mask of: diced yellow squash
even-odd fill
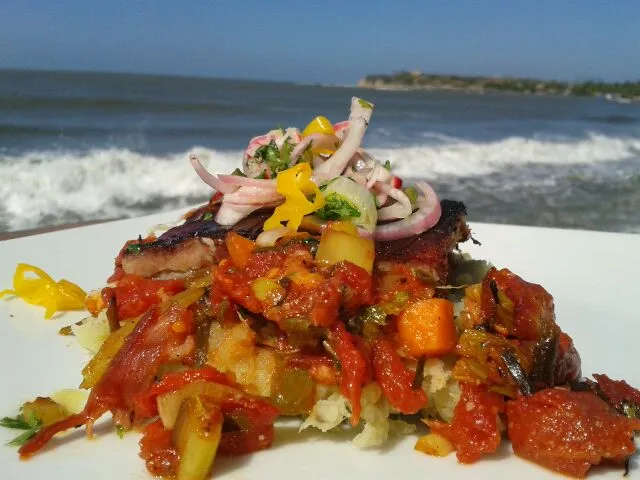
[[[201,395],[195,395],[184,400],[181,404],[172,434],[172,442],[179,452],[180,458],[177,475],[177,480],[201,480],[207,477],[213,465],[220,441],[223,421],[223,416],[219,408],[213,400]]]
[[[434,456],[442,457],[446,456],[454,450],[452,443],[442,435],[435,433],[430,433],[419,438],[416,442],[415,449],[426,454]]]
[[[353,234],[331,228],[327,228],[321,238],[316,255],[316,261],[325,265],[332,265],[344,261],[348,261],[362,268],[371,274],[375,256],[375,247],[373,241]]]
[[[57,403],[49,397],[37,397],[34,401],[24,403],[21,409],[22,415],[26,418],[34,417],[42,422],[42,426],[47,426],[65,418],[70,415],[68,411],[63,405]]]
[[[277,305],[284,297],[286,293],[285,289],[277,282],[268,278],[261,277],[253,281],[251,285],[253,292],[257,299],[271,307]]]

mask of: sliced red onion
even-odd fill
[[[229,175],[219,174],[218,177],[222,182],[229,185],[253,187],[266,189],[271,190],[271,189],[275,190],[277,185],[276,180],[274,179],[259,179],[244,177],[237,175]]]
[[[259,209],[262,205],[234,205],[223,202],[218,211],[215,218],[216,222],[221,225],[233,225],[254,211]]]
[[[366,176],[359,172],[351,172],[353,173],[349,173],[348,177],[350,178],[360,185],[366,188],[366,182],[367,184]]]
[[[196,154],[190,154],[190,161],[194,169],[198,175],[205,183],[213,188],[218,191],[224,194],[231,193],[237,190],[239,188],[236,186],[226,184],[222,181],[216,176],[207,171],[203,165],[200,162]]]
[[[393,204],[382,208],[378,211],[378,220],[404,219],[412,213],[412,206],[410,201],[406,194],[400,190],[392,187],[386,183],[378,182],[376,185],[379,189],[397,202]]]
[[[317,168],[325,162],[325,160],[323,157],[319,156],[314,156],[312,162],[313,168],[315,169]]]
[[[335,135],[319,133],[315,133],[303,138],[296,146],[291,153],[291,165],[293,165],[297,162],[298,158],[312,142],[314,148],[323,149],[335,149],[340,141]]]
[[[314,178],[317,183],[339,176],[345,169],[352,158],[359,148],[373,112],[373,105],[356,97],[352,97],[351,110],[349,121],[349,128],[341,145],[331,157],[325,162],[314,170]]]
[[[281,203],[281,201],[277,201],[264,204],[240,204],[227,202],[223,201],[219,209],[215,219],[218,224],[223,225],[233,225],[258,209],[263,208],[275,207]]]
[[[296,164],[298,158],[311,143],[316,139],[319,134],[312,134],[302,139],[302,141],[296,145],[296,146],[292,151],[290,156],[291,162],[291,167]]]
[[[222,203],[259,205],[281,200],[284,198],[274,189],[268,189],[249,186],[244,186],[233,192],[225,195]]]
[[[378,241],[391,241],[416,235],[424,232],[431,228],[438,223],[441,215],[441,206],[435,191],[425,182],[418,182],[416,185],[423,195],[417,201],[419,208],[405,219],[390,223],[378,226],[374,232],[374,238]]]
[[[346,121],[339,122],[333,125],[336,136],[340,139],[343,139],[347,132],[349,127],[349,120],[344,120]]]
[[[291,231],[286,227],[277,227],[260,233],[256,239],[256,245],[259,247],[269,247],[274,246],[277,241]]]

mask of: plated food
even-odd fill
[[[219,455],[244,455],[271,446],[279,417],[300,417],[302,429],[353,429],[353,444],[374,449],[396,436],[416,435],[416,450],[440,457],[454,452],[461,463],[473,463],[495,454],[504,438],[511,441],[515,454],[557,472],[580,477],[601,462],[623,465],[634,452],[633,432],[640,428],[640,392],[623,382],[595,374],[593,380],[582,378],[580,358],[571,338],[556,324],[552,297],[542,286],[529,283],[507,269],[499,269],[459,254],[457,246],[472,239],[463,203],[439,199],[425,181],[409,187],[360,146],[373,110],[373,104],[354,98],[348,121],[334,125],[319,116],[303,130],[276,130],[252,139],[244,155],[242,169],[230,175],[212,175],[192,156],[195,171],[217,191],[207,205],[187,213],[178,226],[125,243],[117,258],[115,270],[104,289],[89,294],[84,301],[93,316],[69,329],[82,344],[97,352],[83,370],[82,388],[91,391],[85,406],[73,414],[63,400],[42,398],[24,405],[13,426],[26,428],[19,454],[26,459],[41,450],[57,433],[83,425],[91,436],[94,421],[109,412],[118,431],[141,430],[140,453],[152,475],[205,479]],[[50,312],[76,307],[81,290],[38,273],[37,285],[24,276],[31,268],[23,266],[17,273],[13,292]]]

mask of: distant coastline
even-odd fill
[[[466,76],[431,74],[413,71],[403,71],[391,74],[382,74],[368,75],[357,83],[357,87],[387,90],[452,90],[479,93],[492,91],[497,92],[507,92],[523,94],[585,96],[590,97],[601,96],[608,100],[623,103],[640,100],[640,81],[613,83],[590,81],[573,83],[551,80],[544,80],[524,78]]]

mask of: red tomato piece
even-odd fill
[[[509,438],[516,454],[552,470],[575,477],[584,477],[592,465],[596,465],[606,458],[620,463],[636,450],[633,440],[634,430],[640,429],[640,420],[627,418],[616,413],[609,405],[596,395],[590,392],[572,391],[557,388],[542,390],[529,397],[521,397],[508,403],[507,408]]]
[[[171,392],[177,391],[188,384],[197,381],[203,381],[217,383],[225,385],[233,385],[234,382],[225,374],[220,372],[214,368],[209,366],[205,366],[201,368],[168,373],[146,391],[138,395],[134,399],[134,408],[136,415],[142,418],[146,418],[154,416],[158,413],[156,400],[158,396]]]
[[[479,460],[482,456],[495,452],[499,447],[501,440],[501,436],[498,423],[498,414],[505,411],[504,400],[502,396],[488,391],[485,386],[477,386],[466,383],[461,383],[461,397],[454,410],[454,416],[451,424],[433,421],[427,423],[435,434],[437,433],[445,437],[454,444],[458,460],[462,463],[473,463]]]
[[[593,377],[596,380],[601,391],[607,398],[610,403],[616,408],[621,409],[624,402],[634,403],[635,404],[640,405],[640,391],[632,387],[626,382],[623,380],[612,380],[607,375],[601,374],[594,374]]]
[[[180,292],[185,289],[183,280],[154,280],[135,275],[125,275],[119,280],[115,290],[116,301],[119,319],[123,320],[136,317],[144,313],[151,307],[161,302],[166,296],[170,296]]]
[[[139,443],[140,449],[140,457],[145,460],[146,467],[151,474],[157,477],[167,478],[171,478],[175,476],[179,462],[179,454],[177,450],[171,443],[171,432],[165,429],[160,419],[144,427],[143,436]]]
[[[242,455],[268,448],[273,443],[274,429],[272,424],[247,430],[223,432],[218,449],[219,453],[230,455]]]
[[[372,276],[364,269],[350,262],[341,262],[332,269],[331,278],[331,283],[341,292],[342,304],[345,308],[353,310],[365,305],[369,305],[373,304]]]
[[[366,377],[367,363],[363,353],[355,346],[353,336],[346,329],[342,322],[336,322],[331,330],[331,334],[332,346],[336,353],[341,367],[341,389],[344,396],[351,402],[352,410],[351,422],[354,426],[358,424],[360,418],[361,408],[360,398],[363,385]]]
[[[427,405],[427,395],[421,388],[414,390],[412,386],[415,374],[407,369],[392,343],[387,338],[377,337],[372,346],[372,362],[374,377],[380,385],[385,396],[398,411],[405,414],[414,414]]]

